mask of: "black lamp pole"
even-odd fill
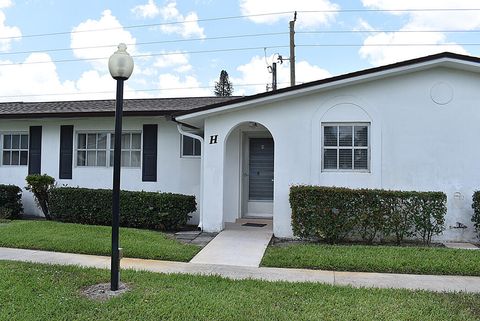
[[[119,241],[120,202],[120,181],[121,159],[121,149],[122,127],[123,104],[124,78],[117,78],[116,100],[115,121],[114,152],[113,177],[113,192],[112,215],[112,241],[111,264],[111,290],[114,291],[118,290],[120,275],[120,264]]]
[[[120,196],[121,150],[122,127],[123,105],[124,82],[131,76],[134,66],[133,60],[126,50],[126,44],[120,43],[116,52],[109,58],[108,65],[109,71],[112,77],[117,81],[116,96],[115,123],[114,150],[113,178],[112,199],[112,238],[111,261],[111,285],[110,287],[112,291],[117,291],[119,287],[120,271],[119,227],[120,219]]]

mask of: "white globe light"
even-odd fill
[[[123,43],[118,44],[118,49],[109,59],[108,66],[111,76],[115,79],[127,80],[131,76],[134,67],[134,63],[132,57],[128,54],[126,50],[127,46]]]

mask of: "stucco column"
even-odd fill
[[[208,120],[205,125],[204,149],[203,154],[204,159],[203,166],[203,205],[203,229],[207,232],[220,232],[223,228],[223,206],[224,158],[224,142],[225,138],[223,133],[209,125],[208,127]]]

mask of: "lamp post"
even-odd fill
[[[122,43],[118,45],[118,49],[109,59],[108,66],[111,76],[117,81],[116,94],[115,126],[114,147],[113,183],[112,212],[112,241],[111,264],[111,285],[110,287],[112,291],[117,291],[119,286],[120,261],[119,244],[119,225],[120,215],[119,210],[120,204],[120,180],[121,158],[122,115],[123,113],[123,101],[124,81],[128,79],[132,73],[134,65],[133,59],[126,51],[126,45]]]

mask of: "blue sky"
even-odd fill
[[[222,69],[228,70],[236,95],[247,95],[264,91],[271,78],[266,66],[277,60],[278,54],[288,59],[289,53],[288,23],[297,9],[296,36],[297,83],[309,81],[443,51],[450,51],[473,55],[479,55],[479,45],[466,45],[479,43],[480,11],[480,5],[477,0],[425,0],[421,1],[367,0],[348,1],[322,0],[134,0],[114,1],[0,0],[0,101],[27,101],[74,100],[114,98],[115,85],[108,72],[105,58],[111,55],[119,42],[125,42],[135,61],[134,72],[127,85],[125,97],[167,97],[212,95],[212,87]],[[289,62],[278,65],[280,87],[289,86]],[[463,9],[447,11],[441,9]]]

